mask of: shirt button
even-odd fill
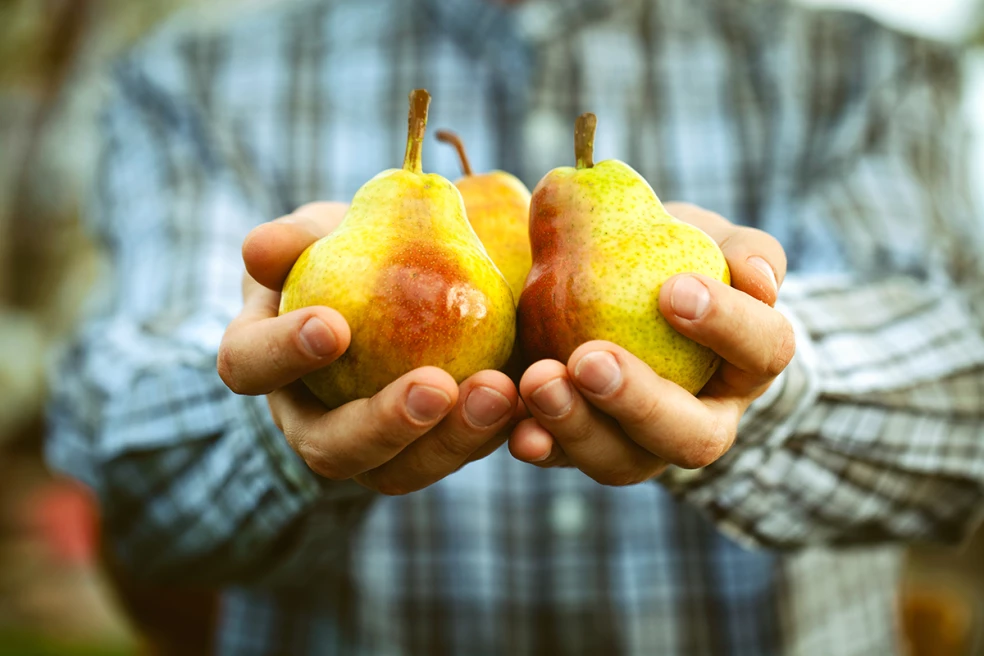
[[[582,497],[575,494],[571,494],[556,497],[551,504],[549,516],[551,526],[557,534],[567,537],[572,537],[582,533],[587,523],[587,508]]]

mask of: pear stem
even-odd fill
[[[575,136],[574,141],[575,147],[576,169],[592,168],[594,166],[593,157],[593,151],[594,139],[597,122],[595,114],[591,113],[584,113],[576,119],[575,126]]]
[[[467,176],[472,176],[472,169],[463,144],[459,136],[453,132],[446,130],[438,130],[435,135],[438,141],[452,145],[458,153],[464,175]]]
[[[427,120],[428,110],[431,98],[430,94],[425,89],[416,89],[409,94],[408,137],[403,169],[422,174],[422,158],[421,154]]]

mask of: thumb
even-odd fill
[[[317,240],[333,231],[341,221],[348,208],[348,204],[328,202],[306,204],[291,214],[254,228],[243,241],[242,254],[246,270],[253,279],[271,290],[279,292],[293,264],[305,249]]]

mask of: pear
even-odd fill
[[[518,341],[529,360],[551,358],[565,362],[580,344],[594,339],[614,341],[645,362],[658,374],[696,395],[719,366],[719,357],[711,350],[677,333],[659,312],[659,295],[662,284],[677,273],[701,273],[730,285],[730,272],[724,255],[713,239],[697,228],[676,219],[667,212],[647,181],[627,164],[616,160],[593,163],[593,144],[596,121],[594,114],[583,114],[575,124],[576,168],[564,167],[549,171],[533,190],[529,224],[533,264],[518,306]]]
[[[430,97],[425,90],[415,90],[410,96],[407,146],[403,168],[382,171],[359,189],[338,228],[306,249],[295,263],[284,284],[280,307],[281,314],[314,304],[336,308],[351,326],[351,345],[338,360],[302,379],[311,391],[330,408],[373,395],[400,376],[425,364],[442,368],[459,382],[481,370],[499,368],[506,362],[515,340],[515,310],[510,288],[468,222],[461,194],[451,182],[439,175],[422,173],[421,154]]]
[[[496,170],[487,173],[473,174],[463,143],[457,135],[447,130],[439,130],[436,134],[437,139],[456,148],[461,162],[464,176],[455,182],[464,200],[468,219],[494,262],[507,280],[517,304],[532,262],[528,231],[530,192],[520,180],[507,172]]]
[[[474,174],[462,142],[455,133],[440,129],[435,135],[438,140],[451,145],[457,149],[464,176],[455,182],[463,197],[469,221],[493,260],[508,282],[512,291],[514,300],[518,302],[532,262],[528,227],[530,199],[530,192],[518,178],[506,172],[497,170],[486,173]],[[502,370],[518,384],[525,368],[522,352],[517,343]]]

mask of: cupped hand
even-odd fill
[[[332,308],[313,306],[278,316],[280,289],[294,262],[307,246],[333,230],[340,222],[347,206],[335,203],[315,203],[301,207],[295,213],[254,229],[244,241],[243,256],[246,268],[243,284],[244,307],[229,325],[220,346],[217,363],[220,377],[236,394],[266,395],[273,421],[283,432],[288,442],[314,472],[334,480],[353,479],[368,488],[387,494],[403,494],[431,485],[469,462],[488,455],[507,439],[507,429],[525,412],[513,382],[502,372],[481,371],[458,385],[450,375],[436,367],[424,367],[407,373],[374,396],[329,410],[312,395],[299,378],[332,362],[345,352],[352,336],[344,318]]]
[[[696,397],[657,374],[639,358],[609,341],[592,341],[579,346],[566,363],[544,359],[529,367],[520,381],[520,392],[532,416],[518,424],[511,435],[509,449],[516,458],[542,467],[575,466],[600,483],[611,485],[635,484],[659,475],[669,463],[684,468],[699,468],[714,462],[734,444],[739,420],[751,402],[761,395],[790,362],[795,350],[794,333],[787,319],[773,307],[786,270],[785,252],[776,240],[762,231],[736,226],[715,214],[687,204],[667,204],[668,211],[678,218],[702,229],[718,242],[729,264],[733,287],[702,275],[680,274],[667,281],[660,290],[659,311],[678,332],[714,350],[723,360],[720,368]]]

